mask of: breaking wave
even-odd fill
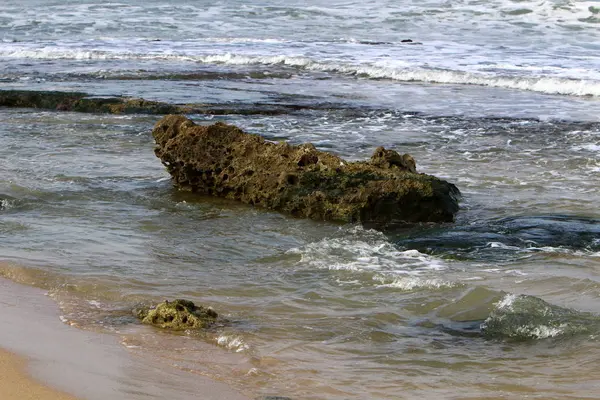
[[[600,317],[595,315],[553,305],[537,297],[526,295],[507,294],[500,301],[495,304],[491,313],[480,326],[482,334],[488,338],[506,338],[516,340],[524,340],[554,338],[561,336],[571,336],[579,334],[594,334],[600,330]]]
[[[460,283],[451,281],[443,280],[435,278],[429,278],[431,279],[416,277],[393,277],[382,275],[377,275],[372,279],[380,283],[376,287],[383,287],[399,289],[403,291],[412,291],[424,289],[428,290],[432,290],[449,288],[453,288],[461,285]]]
[[[416,250],[403,250],[398,248],[393,244],[389,242],[383,233],[356,227],[349,230],[350,235],[328,238],[297,248],[290,249],[288,253],[301,255],[300,263],[313,268],[322,269],[351,271],[358,272],[374,272],[380,274],[390,275],[394,277],[403,276],[407,274],[413,275],[430,271],[438,271],[448,269],[441,259],[427,255]]]
[[[110,51],[61,48],[45,48],[41,49],[24,47],[16,49],[13,46],[0,50],[0,58],[49,59],[88,60],[123,60],[172,61],[239,66],[244,65],[284,66],[312,72],[332,73],[371,79],[386,79],[402,82],[415,82],[441,84],[472,85],[521,90],[550,94],[581,96],[600,97],[600,80],[547,76],[512,76],[489,73],[477,73],[455,70],[414,66],[402,67],[381,66],[374,63],[347,63],[335,61],[320,61],[301,56],[277,55],[243,55],[230,53],[197,55],[162,52],[139,53],[124,51]]]
[[[232,351],[237,352],[242,352],[248,350],[249,346],[245,342],[240,336],[222,334],[215,339],[218,345]]]
[[[14,201],[8,199],[2,198],[0,198],[0,210],[6,210],[12,208],[14,205]]]
[[[600,82],[589,80],[584,80],[554,77],[521,77],[488,75],[443,69],[412,67],[414,68],[395,68],[365,64],[361,65],[319,62],[303,57],[274,56],[258,57],[225,54],[204,56],[197,60],[206,63],[218,63],[236,65],[245,65],[258,64],[271,65],[278,64],[300,68],[312,71],[337,73],[364,77],[374,79],[389,79],[404,82],[417,82],[447,84],[457,84],[487,86],[493,87],[524,90],[553,94],[584,96],[600,96]]]
[[[307,244],[301,247],[288,250],[288,254],[300,255],[299,266],[310,269],[337,271],[344,273],[351,273],[360,279],[355,282],[378,288],[388,288],[408,292],[422,290],[441,290],[461,286],[462,283],[440,278],[440,274],[450,269],[443,259],[414,250],[407,250],[400,248],[389,241],[383,233],[359,227],[349,229],[341,229],[342,236],[325,238],[319,241]]]

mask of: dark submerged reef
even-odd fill
[[[209,103],[195,104],[174,104],[148,100],[140,98],[132,98],[116,96],[96,96],[80,92],[9,90],[0,90],[0,107],[31,108],[60,111],[119,114],[147,114],[154,115],[177,114],[199,114],[222,115],[236,114],[241,115],[278,115],[304,109],[325,109],[338,108],[333,104],[315,104],[311,105],[291,104],[249,104],[241,103],[213,104]]]

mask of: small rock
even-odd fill
[[[196,329],[206,328],[216,322],[218,315],[211,307],[196,306],[192,301],[178,299],[170,302],[167,300],[153,308],[146,308],[133,311],[134,313],[143,323],[153,325],[165,329],[177,330]]]

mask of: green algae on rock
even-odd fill
[[[78,92],[43,91],[9,90],[0,90],[0,106],[47,109],[61,111],[92,112],[118,114],[136,113],[157,114],[179,113],[186,111],[181,107],[164,103],[132,98],[92,96],[86,93]]]
[[[118,96],[95,96],[91,94],[78,92],[44,91],[14,90],[0,90],[0,107],[31,108],[59,111],[118,114],[144,114],[159,115],[180,113],[191,114],[200,114],[223,115],[235,114],[244,115],[274,115],[285,114],[302,109],[313,109],[332,108],[333,104],[307,106],[290,104],[260,104],[234,103],[218,104],[204,103],[182,104],[173,104],[143,99]]]
[[[191,301],[180,299],[172,301],[165,301],[152,308],[146,308],[134,311],[136,315],[143,323],[156,326],[165,329],[176,330],[199,329],[208,327],[216,322],[218,315],[213,309],[209,307],[197,306]]]
[[[153,134],[157,145],[155,152],[169,172],[175,185],[184,190],[226,198],[311,219],[346,222],[359,222],[378,228],[384,228],[398,222],[451,222],[458,209],[459,190],[452,184],[427,174],[417,173],[415,160],[408,153],[402,156],[392,150],[377,148],[369,161],[348,162],[330,153],[319,151],[310,143],[294,146],[284,142],[272,143],[257,135],[246,133],[234,126],[221,123],[200,127],[182,115],[169,115],[160,120],[154,127]]]

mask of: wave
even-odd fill
[[[5,210],[7,210],[13,207],[15,203],[14,202],[13,200],[10,200],[6,198],[0,198],[0,211]]]
[[[399,289],[402,291],[409,292],[419,290],[439,290],[443,289],[454,288],[462,285],[457,282],[443,280],[435,278],[427,279],[412,276],[402,277],[397,277],[381,275],[376,275],[372,279],[381,283],[376,287],[383,288],[388,288]]]
[[[446,290],[462,286],[462,283],[439,278],[439,274],[450,269],[442,259],[414,250],[406,250],[398,247],[389,241],[383,233],[359,227],[340,229],[341,237],[329,237],[313,243],[309,243],[299,248],[291,248],[287,253],[301,256],[298,265],[304,268],[338,272],[342,275],[352,274],[352,283],[357,283],[381,289],[391,289],[405,292]]]
[[[395,279],[402,278],[408,275],[414,276],[424,273],[442,271],[448,268],[442,260],[415,250],[405,250],[397,248],[394,244],[389,242],[383,233],[358,227],[339,231],[345,236],[325,238],[317,242],[310,243],[300,248],[293,248],[288,250],[288,254],[297,254],[301,256],[300,263],[310,268],[321,269],[327,269],[333,271],[348,271],[362,273],[378,273],[372,279],[382,281],[377,276],[386,276],[384,284],[393,283]],[[391,282],[387,280],[388,276],[392,278]]]
[[[334,61],[320,61],[301,56],[275,55],[245,55],[228,53],[199,55],[162,52],[139,53],[129,52],[75,49],[37,49],[25,48],[15,49],[11,47],[0,50],[0,58],[46,59],[91,60],[109,61],[114,60],[169,61],[238,66],[276,66],[289,67],[311,72],[331,73],[370,79],[387,79],[400,82],[408,82],[463,85],[472,85],[521,90],[550,94],[590,97],[600,97],[600,81],[589,79],[579,79],[564,77],[542,76],[511,76],[488,73],[478,73],[437,68],[419,67],[397,67],[383,66],[372,63],[357,64]]]
[[[478,337],[491,340],[512,341],[532,341],[552,339],[559,340],[566,340],[576,337],[587,337],[593,340],[597,339],[600,332],[600,315],[558,306],[531,295],[500,292],[481,286],[476,286],[463,293],[460,297],[453,299],[436,310],[434,319],[424,326],[436,327],[449,334],[455,336]]]
[[[524,340],[554,338],[561,336],[571,336],[579,334],[596,334],[600,329],[600,317],[596,315],[565,308],[550,304],[539,298],[527,295],[506,294],[500,301],[495,304],[493,310],[480,327],[483,335],[488,338],[506,338],[514,340]]]
[[[232,351],[237,352],[241,352],[249,350],[249,345],[245,343],[245,341],[239,336],[222,334],[216,338],[216,343],[220,346]]]

